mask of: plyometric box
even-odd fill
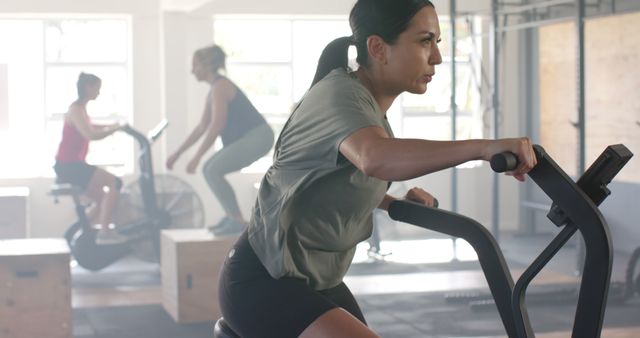
[[[62,239],[13,239],[11,240],[0,240],[0,337],[7,338],[32,338],[36,337],[59,338],[72,338],[72,323],[70,259],[69,249],[66,242]]]
[[[29,195],[29,188],[25,187],[0,187],[0,216],[0,239],[10,239],[25,238],[29,236],[29,209],[28,205]]]
[[[217,320],[221,315],[218,305],[218,277],[220,269],[229,251],[237,239],[216,237],[205,229],[173,229],[162,231],[161,240],[161,261],[163,306],[176,322],[181,323],[212,321]]]

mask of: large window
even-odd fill
[[[452,112],[451,108],[452,70],[452,61],[456,66],[456,104],[457,108],[456,131],[456,139],[482,138],[483,125],[482,120],[483,112],[480,94],[480,85],[481,43],[474,28],[480,26],[479,20],[471,18],[457,20],[456,34],[457,38],[455,61],[453,60],[450,41],[451,27],[447,17],[440,18],[442,40],[440,47],[443,59],[442,64],[436,67],[436,74],[433,81],[429,83],[427,93],[422,95],[406,93],[401,95],[392,109],[396,110],[399,117],[396,121],[398,136],[409,138],[423,138],[439,140],[452,140]]]
[[[348,22],[342,17],[307,17],[237,16],[222,15],[214,17],[214,41],[223,47],[228,55],[227,66],[229,75],[246,93],[271,124],[277,134],[280,130],[295,104],[304,94],[312,80],[321,51],[333,39],[351,34]],[[441,18],[443,64],[437,67],[436,76],[430,84],[426,95],[404,94],[396,100],[388,115],[396,136],[445,140],[452,139],[451,129],[451,62],[455,61],[457,66],[456,91],[458,111],[456,139],[481,138],[483,127],[480,94],[480,44],[472,27],[480,27],[476,19],[461,20],[457,28],[458,37],[456,59],[452,60],[448,42],[450,29],[447,18]],[[264,171],[272,158],[268,155],[248,169],[248,171]]]
[[[4,160],[0,170],[0,178],[9,178],[51,176],[55,153],[61,136],[64,114],[71,103],[77,98],[76,81],[80,72],[93,73],[102,78],[102,89],[98,99],[89,103],[88,111],[95,123],[108,123],[118,120],[131,120],[130,37],[129,18],[121,16],[97,17],[75,16],[71,18],[15,18],[0,17],[0,110],[0,152]],[[133,149],[131,140],[121,133],[117,133],[104,140],[92,143],[88,159],[90,163],[106,166],[120,174],[131,172],[133,164]]]
[[[230,77],[244,90],[278,135],[296,102],[303,96],[312,81],[318,58],[324,46],[334,38],[350,34],[348,23],[334,18],[290,18],[265,16],[251,17],[221,16],[214,19],[214,41],[223,47],[228,55],[227,68]],[[244,172],[264,172],[271,163],[272,153],[242,171]],[[264,37],[275,37],[270,39]]]

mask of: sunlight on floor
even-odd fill
[[[389,262],[411,264],[444,263],[455,261],[477,261],[477,256],[474,250],[466,241],[459,239],[440,238],[438,239],[408,240],[398,241],[381,241],[380,246],[380,251],[377,256],[385,261]],[[353,263],[362,263],[369,262],[373,259],[369,253],[370,244],[366,242],[362,242],[357,247]]]

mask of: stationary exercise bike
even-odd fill
[[[508,336],[524,338],[534,336],[525,304],[526,289],[533,279],[578,230],[585,241],[586,255],[572,331],[572,337],[600,337],[609,289],[613,255],[612,241],[607,223],[597,207],[610,193],[607,186],[633,155],[623,144],[608,146],[577,182],[573,181],[540,146],[534,146],[538,164],[528,174],[533,180],[553,201],[548,217],[551,222],[562,229],[558,234],[514,283],[503,255],[495,239],[484,226],[465,216],[404,201],[392,202],[388,213],[394,219],[465,239],[475,250],[497,308]],[[508,171],[517,166],[515,154],[499,154],[491,160],[491,167],[498,172]]]
[[[49,193],[57,200],[59,196],[72,196],[77,220],[65,232],[64,236],[78,265],[92,271],[101,270],[125,256],[131,254],[148,261],[159,261],[160,230],[170,228],[195,228],[204,226],[204,213],[203,205],[199,197],[188,183],[174,176],[166,175],[155,175],[152,167],[151,146],[160,136],[167,126],[167,121],[163,120],[145,136],[140,132],[129,126],[125,126],[122,131],[134,138],[139,147],[138,161],[139,165],[139,174],[137,180],[125,186],[122,190],[115,220],[117,232],[129,239],[124,243],[101,245],[96,244],[97,229],[92,226],[85,211],[87,207],[82,200],[83,188],[69,184],[58,184],[53,186]]]
[[[612,241],[607,223],[597,207],[610,193],[607,186],[633,155],[623,144],[608,147],[576,183],[566,174],[540,146],[534,146],[538,163],[528,174],[533,180],[553,201],[548,217],[555,225],[562,228],[560,232],[524,272],[515,284],[512,278],[504,257],[495,239],[484,226],[472,219],[455,213],[404,200],[391,202],[388,215],[393,219],[464,239],[473,247],[476,252],[508,337],[528,338],[534,335],[525,304],[526,289],[533,279],[578,230],[585,240],[586,255],[572,333],[573,338],[600,337],[609,289],[613,255]],[[491,166],[497,173],[511,170],[517,166],[517,159],[514,154],[506,153],[493,156]],[[240,338],[221,317],[214,325],[214,338]]]

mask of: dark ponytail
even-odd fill
[[[357,64],[367,67],[369,62],[368,57],[367,40],[370,36],[375,35],[379,36],[388,44],[394,44],[400,34],[408,28],[413,17],[423,8],[427,6],[435,7],[429,0],[358,0],[351,11],[349,19],[350,25],[353,35],[353,42],[357,50]]]
[[[427,6],[434,7],[430,0],[358,0],[351,11],[349,20],[353,35],[349,37],[342,37],[334,40],[325,47],[318,62],[316,73],[312,82],[312,87],[335,68],[348,68],[348,48],[351,44],[356,46],[357,54],[357,63],[361,66],[368,67],[368,61],[367,39],[373,35],[380,36],[386,43],[391,44],[395,43],[399,35],[408,28],[413,17],[423,8]]]
[[[315,75],[311,85],[312,87],[318,82],[325,77],[328,73],[337,68],[342,68],[346,69],[348,66],[348,49],[352,42],[351,37],[341,37],[334,40],[327,45],[322,52],[320,57],[318,63]]]

